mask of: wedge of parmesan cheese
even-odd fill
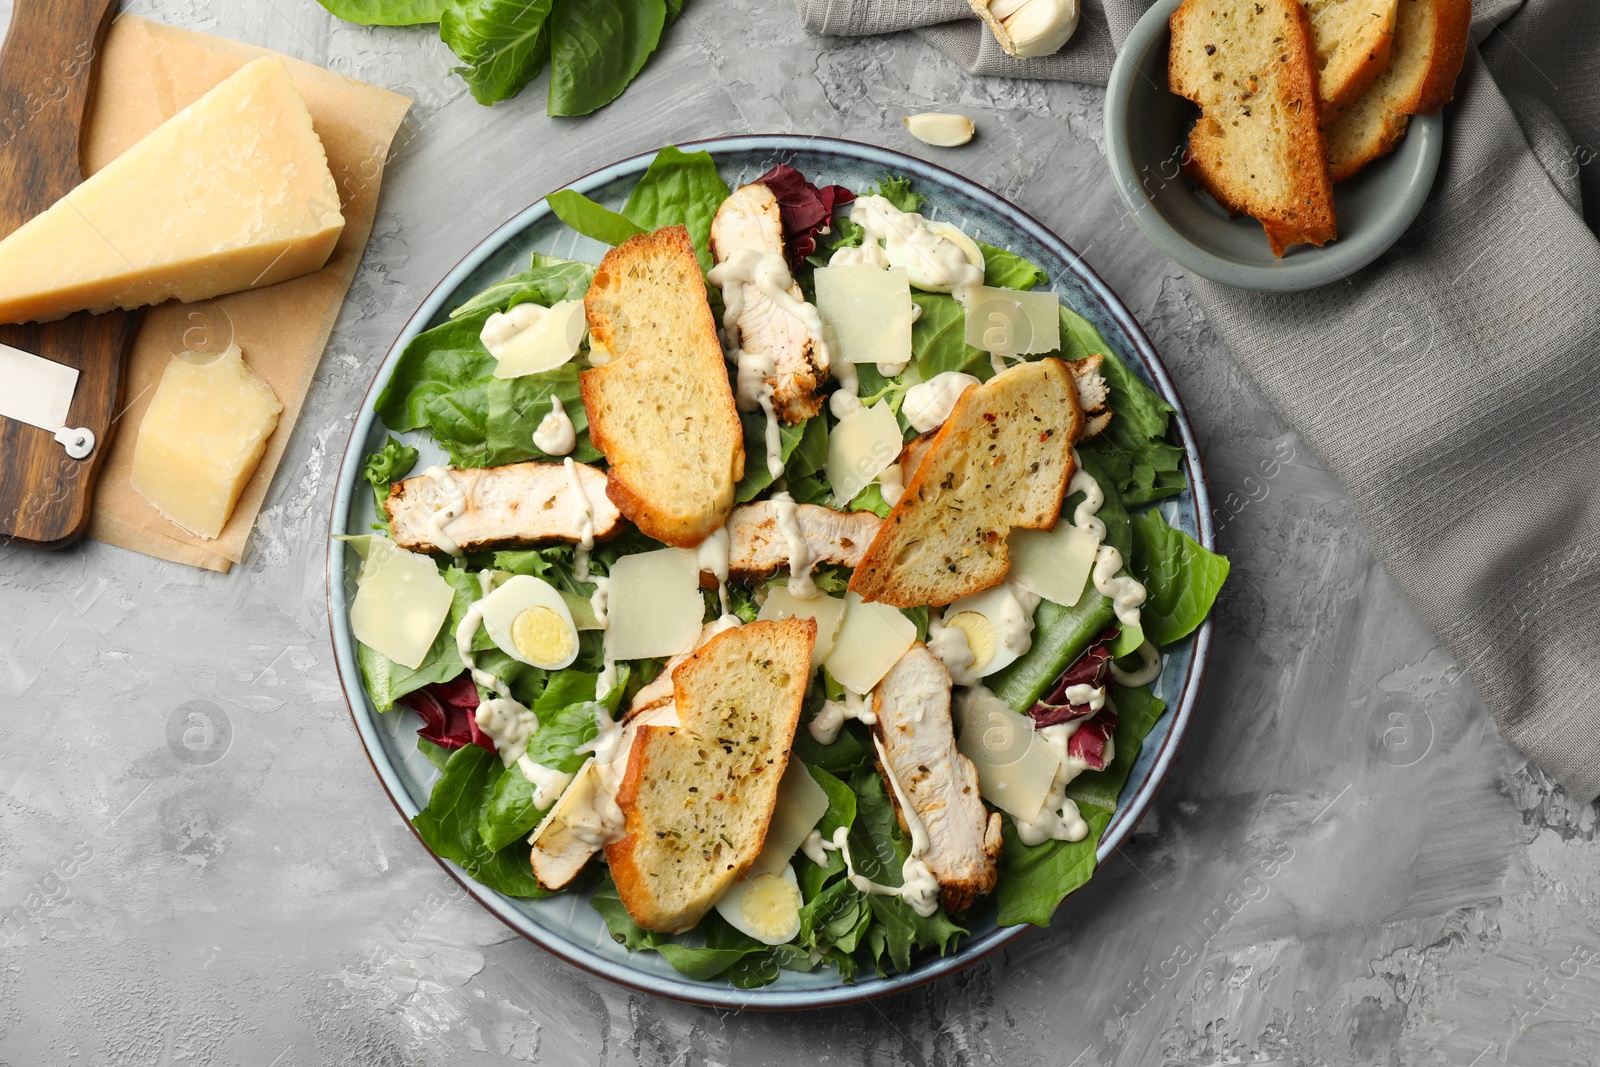
[[[699,556],[694,550],[671,548],[620,557],[610,569],[607,608],[609,627],[606,634],[606,655],[618,661],[671,656],[691,650],[701,629],[704,604],[699,589]]]
[[[895,608],[883,604],[866,602],[854,593],[847,593],[844,620],[836,636],[832,652],[824,662],[829,674],[847,689],[859,695],[867,695],[917,639],[917,627]]]
[[[455,593],[429,557],[401,549],[387,538],[373,536],[370,541],[367,556],[357,580],[357,592],[350,610],[351,629],[357,640],[394,661],[414,670],[420,667],[450,611]]]

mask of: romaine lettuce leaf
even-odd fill
[[[440,37],[464,64],[451,69],[463,78],[478,103],[488,105],[516,96],[543,68],[551,56],[551,0],[454,0],[440,12]]]
[[[392,483],[402,478],[412,469],[418,457],[417,450],[390,436],[380,451],[368,455],[363,466],[363,476],[372,487],[377,518],[372,528],[388,532],[390,528],[385,507]]]
[[[1145,738],[1166,707],[1145,688],[1131,689],[1113,685],[1111,696],[1120,718],[1114,735],[1114,758],[1104,771],[1084,773],[1068,785],[1067,793],[1089,826],[1089,835],[1080,842],[1047,841],[1035,847],[1021,844],[1010,816],[1003,816],[1004,842],[994,898],[999,910],[998,922],[1002,927],[1028,923],[1046,927],[1061,900],[1085,883],[1094,872],[1098,842],[1112,816],[1121,791]]]
[[[497,754],[471,745],[454,750],[430,796],[429,804],[412,821],[420,837],[435,854],[460,864],[476,881],[507,895],[521,897],[544,897],[552,894],[539,886],[531,871],[528,846],[519,840],[497,851],[486,846],[478,830],[482,805],[507,771]]]
[[[763,412],[740,412],[745,453],[744,475],[735,488],[735,503],[747,503],[772,485],[773,478],[766,461],[766,435],[767,419]],[[786,465],[798,449],[805,434],[805,423],[794,425],[779,425],[780,460]],[[806,422],[817,422],[820,416]]]
[[[551,408],[550,397],[559,396],[578,436],[578,443],[570,455],[576,462],[593,462],[601,457],[588,438],[586,412],[579,395],[579,368],[573,362],[548,372],[507,379],[494,377],[495,359],[483,346],[478,336],[490,312],[485,309],[442,324],[417,336],[407,346],[375,406],[379,417],[394,431],[426,429],[457,467],[496,466],[523,461],[553,459],[533,446],[532,435]]]
[[[694,980],[707,981],[722,974],[744,957],[764,950],[766,946],[736,931],[713,910],[696,928],[698,945],[683,944],[690,937],[667,935],[645,930],[634,923],[622,902],[609,872],[603,869],[598,872],[599,880],[590,897],[590,904],[601,916],[614,940],[631,950],[653,949],[661,953],[675,969]]]
[[[1160,647],[1185,637],[1198,627],[1209,612],[1231,568],[1227,558],[1208,551],[1182,531],[1170,528],[1158,509],[1150,509],[1132,518],[1133,547],[1130,570],[1145,586],[1149,596],[1141,609],[1142,628],[1147,638]]]
[[[731,191],[718,172],[715,161],[706,151],[684,152],[673,145],[659,151],[631,193],[623,209],[624,216],[646,231],[653,231],[665,226],[681,224],[687,227],[703,269],[709,270],[712,263],[709,251],[709,235],[712,218]]]
[[[615,246],[646,231],[625,216],[609,209],[574,190],[566,189],[549,194],[546,199],[552,211],[561,221],[574,230],[604,244]]]
[[[985,260],[985,284],[991,287],[1009,288],[1027,291],[1048,282],[1048,275],[1040,268],[1018,255],[983,242],[977,242]]]
[[[590,114],[619,96],[637,75],[656,48],[668,17],[665,0],[560,0],[550,19],[550,79],[547,110],[551,116],[578,116]],[[525,0],[506,0],[518,4]]]
[[[533,253],[530,268],[495,284],[451,311],[450,319],[458,319],[483,310],[504,311],[521,303],[530,302],[550,307],[563,300],[582,299],[590,286],[596,268],[591,264]]]

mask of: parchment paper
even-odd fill
[[[407,98],[289,57],[284,57],[326,150],[347,222],[335,250],[322,271],[275,285],[192,304],[172,302],[146,309],[124,376],[123,406],[95,495],[89,537],[150,555],[223,572],[240,559],[369,238],[389,146],[411,102]],[[261,461],[218,539],[198,539],[165,519],[130,486],[130,472],[137,429],[166,364],[179,350],[220,351],[231,339],[242,348],[246,362],[269,382],[285,408]],[[166,26],[124,13],[108,31],[85,124],[83,162],[85,174],[93,174],[185,106],[268,50]]]

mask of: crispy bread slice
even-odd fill
[[[674,672],[674,700],[681,727],[640,726],[616,800],[625,817],[626,837],[606,847],[606,857],[620,897],[633,920],[644,929],[675,933],[692,928],[759,855],[768,829],[798,720],[809,675],[816,620],[792,618],[779,621],[759,621],[725,631],[700,648]]]
[[[581,373],[580,384],[592,441],[610,463],[608,495],[624,515],[652,538],[677,547],[694,547],[726,521],[744,465],[742,432],[698,261],[685,227],[674,226],[629,239],[605,255],[584,301],[591,335],[612,357],[609,363]]]
[[[1281,257],[1289,246],[1303,242],[1321,246],[1337,235],[1324,139],[1320,126],[1316,68],[1308,16],[1298,0],[1186,0],[1171,18],[1170,89],[1200,105],[1202,113],[1191,132],[1183,169],[1230,211],[1247,213],[1262,223],[1274,255]]]
[[[774,371],[764,379],[773,389],[773,404],[782,422],[793,425],[817,414],[822,402],[817,390],[827,382],[829,363],[826,351],[817,344],[804,323],[764,294],[757,285],[743,284],[744,309],[737,320],[739,347],[748,352],[761,353],[772,360]],[[776,196],[765,184],[753,183],[737,188],[718,208],[710,228],[710,251],[719,264],[743,249],[785,256],[785,247],[780,208]],[[791,281],[788,292],[795,301],[804,303],[804,296],[799,284]]]
[[[452,502],[453,491],[459,491],[465,504],[460,514],[443,525],[444,536],[462,551],[548,541],[580,542],[584,525],[584,505],[573,492],[572,480],[563,465],[526,462],[491,468],[451,468],[440,480],[426,474],[393,483],[385,507],[396,544],[413,552],[448,551],[453,545],[442,544],[432,524],[433,516]],[[602,470],[583,464],[573,465],[588,504],[593,536],[604,541],[622,532],[621,515],[606,494],[607,478]]]
[[[1374,160],[1392,152],[1406,132],[1410,115],[1434,112],[1452,99],[1470,35],[1471,0],[1400,0],[1389,65],[1367,91],[1325,128],[1332,180],[1343,181]]]
[[[1016,365],[981,386],[967,388],[939,432],[854,572],[849,588],[864,599],[902,607],[945,604],[1001,582],[1010,566],[1006,540],[1011,527],[1043,529],[1054,525],[1072,469],[1071,447],[1084,421],[1073,382],[1064,361],[1049,358]]]
[[[1350,106],[1378,77],[1388,65],[1395,26],[1398,0],[1304,0],[1312,26],[1312,39],[1319,71],[1318,86],[1324,127],[1338,114]]]
[[[997,858],[1002,846],[1001,815],[988,813],[980,797],[977,770],[971,761],[957,750],[950,710],[951,679],[942,662],[921,643],[915,643],[873,689],[872,706],[877,720],[871,727],[881,747],[877,763],[902,828],[909,833],[909,822],[893,784],[897,783],[928,837],[927,849],[922,858],[940,884],[940,901],[951,914],[964,911],[978,898],[992,891],[997,881]]]

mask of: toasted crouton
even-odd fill
[[[1410,115],[1432,113],[1451,101],[1470,35],[1471,0],[1400,0],[1389,65],[1366,92],[1325,128],[1332,180],[1343,181],[1374,160],[1392,152],[1406,133]]]
[[[1281,257],[1290,245],[1308,243],[1320,246],[1337,236],[1326,149],[1320,126],[1316,63],[1307,13],[1298,0],[1186,0],[1171,18],[1169,87],[1199,105],[1202,113],[1190,133],[1184,172],[1204,186],[1229,211],[1247,213],[1261,222],[1274,255]]]
[[[1319,69],[1318,82],[1322,119],[1324,127],[1372,84],[1388,65],[1395,26],[1398,0],[1304,0],[1311,23],[1313,45]]]
[[[1072,469],[1071,446],[1084,422],[1072,380],[1062,360],[1048,358],[1012,367],[981,386],[967,389],[940,430],[853,575],[849,588],[864,599],[902,607],[945,604],[1001,582],[1010,566],[1006,541],[1012,527],[1043,529],[1054,525]]]
[[[450,469],[439,478],[426,474],[393,483],[385,507],[396,545],[411,551],[470,551],[549,541],[579,542],[584,535],[586,505],[593,535],[598,540],[610,539],[622,530],[621,515],[606,495],[607,476],[597,468],[577,463],[571,476],[562,465],[526,462],[491,468]],[[451,502],[454,493],[459,492],[464,506],[458,515],[435,530],[432,519]],[[579,500],[572,487],[574,476],[583,488],[584,500]]]
[[[779,621],[761,621],[730,629],[700,648],[674,672],[674,701],[681,726],[640,726],[616,800],[625,817],[626,837],[606,846],[606,858],[623,904],[639,927],[664,933],[691,929],[756,859],[765,840],[795,732],[810,671],[817,624],[811,619],[792,618]]]
[[[685,227],[675,226],[629,239],[605,255],[584,301],[592,339],[612,356],[609,363],[581,373],[580,384],[592,441],[610,463],[608,494],[619,510],[649,536],[672,546],[694,547],[726,521],[744,465],[743,435],[700,268]]]

